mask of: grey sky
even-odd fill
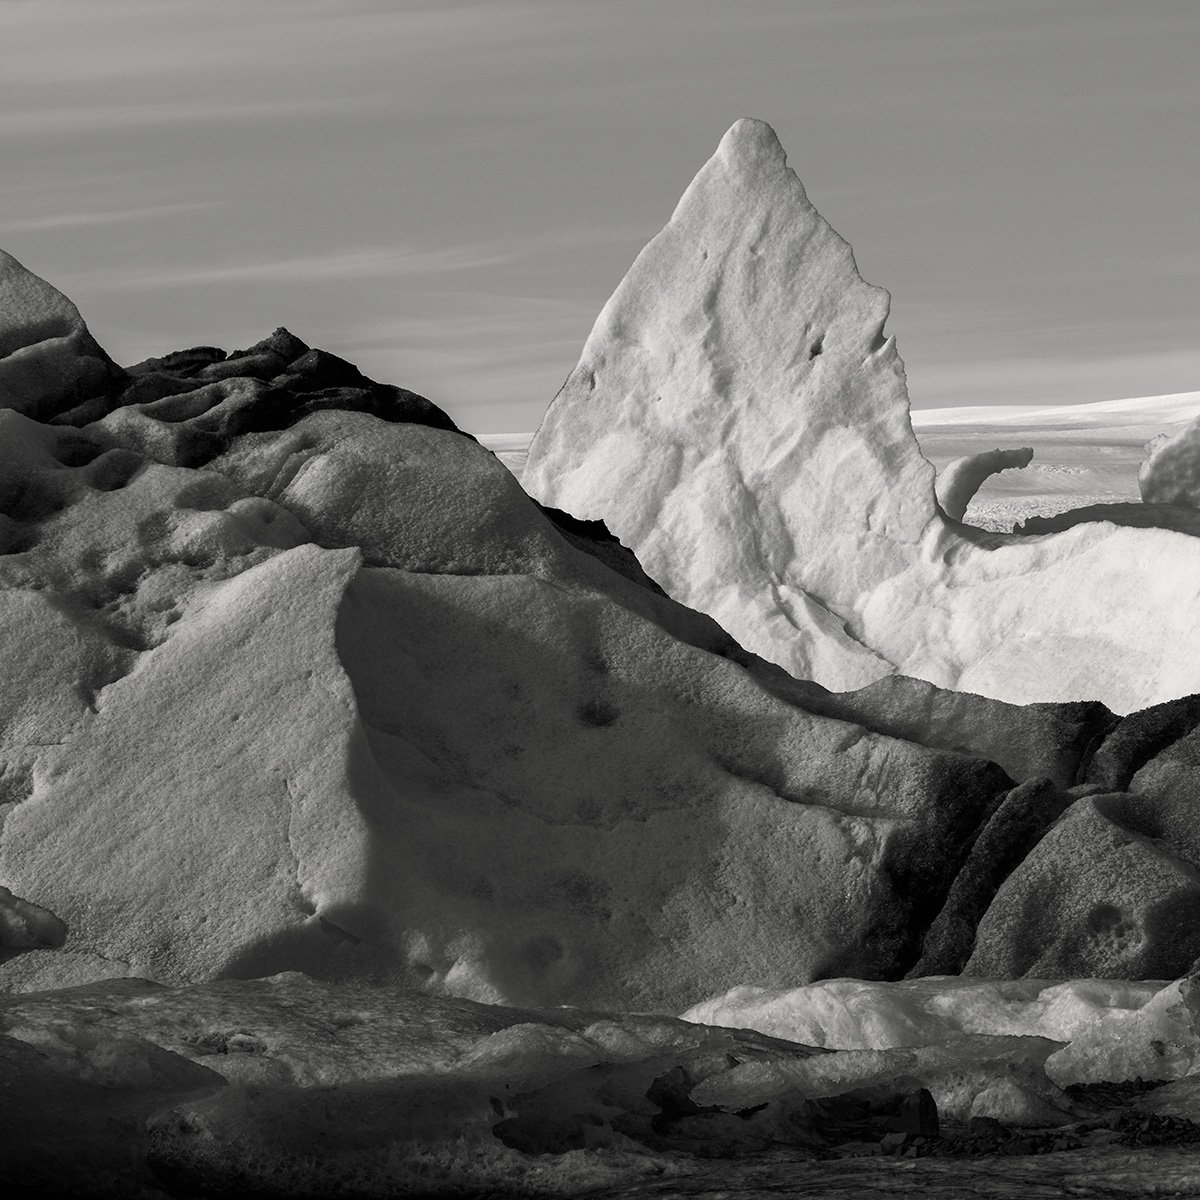
[[[422,391],[472,431],[532,429],[570,368],[600,306],[734,119],[747,114],[772,122],[817,207],[853,245],[863,275],[893,292],[892,320],[916,406],[1084,401],[1200,388],[1200,156],[1200,3],[1192,0],[437,0],[0,0],[0,244],[77,301],[99,341],[124,363],[200,341],[238,349],[283,323],[308,341],[350,357],[372,376]]]

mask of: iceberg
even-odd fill
[[[850,248],[813,208],[769,125],[744,119],[732,127],[682,197],[669,223],[643,250],[598,317],[578,362],[532,439],[521,480],[531,495],[582,518],[603,520],[670,596],[713,617],[751,651],[833,691],[854,690],[894,672],[1013,703],[1098,699],[1120,714],[1200,690],[1200,660],[1176,653],[1200,633],[1200,543],[1180,532],[1088,522],[1045,537],[990,534],[946,520],[936,503],[934,473],[913,436],[902,361],[885,327],[890,298],[860,278]]]

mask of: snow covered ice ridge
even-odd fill
[[[378,381],[281,329],[240,352],[195,346],[122,368],[96,343],[74,304],[9,256],[0,254],[0,971],[0,1049],[10,1085],[0,1101],[0,1182],[97,1194],[353,1194],[558,1194],[644,1185],[668,1189],[715,1153],[755,1157],[783,1144],[795,1165],[884,1149],[933,1155],[995,1145],[1064,1148],[1134,1135],[1188,1141],[1197,1086],[1193,964],[1200,960],[1200,709],[1189,655],[1195,554],[1179,494],[1140,506],[1156,529],[1086,522],[1053,536],[994,537],[952,519],[990,468],[1019,467],[1020,453],[964,461],[941,481],[916,449],[883,293],[859,281],[848,248],[811,209],[768,128],[738,123],[607,308],[531,452],[530,477],[573,512],[533,500],[498,460],[426,398]],[[591,506],[611,473],[654,521]],[[1143,1097],[1133,1077],[1170,1081]]]

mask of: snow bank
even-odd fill
[[[965,1055],[973,1054],[970,1039],[978,1036],[1040,1038],[1066,1044],[1047,1055],[1046,1074],[1058,1085],[1106,1080],[1173,1079],[1187,1074],[1200,1059],[1200,984],[1193,976],[1170,983],[1109,980],[1052,981],[1029,979],[999,981],[958,977],[934,977],[890,983],[846,979],[830,980],[787,991],[744,986],[694,1006],[684,1014],[686,1019],[756,1031],[825,1048],[882,1050],[895,1047],[962,1046]]]
[[[295,974],[169,989],[133,979],[0,999],[0,1060],[10,1084],[0,1102],[5,1129],[20,1136],[0,1139],[0,1170],[50,1194],[88,1190],[88,1174],[105,1182],[105,1194],[148,1194],[152,1183],[189,1194],[386,1195],[563,1195],[695,1171],[697,1160],[740,1159],[788,1149],[793,1165],[818,1152],[938,1135],[939,1121],[984,1116],[1023,1127],[1065,1124],[1086,1112],[1047,1078],[1042,1065],[1056,1043],[1029,1037],[965,1037],[944,1047],[828,1052],[744,1030],[710,1027],[666,1016],[571,1009],[512,1009],[353,983],[326,984]]]

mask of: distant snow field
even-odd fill
[[[1175,433],[1200,413],[1200,390],[1186,393],[1059,406],[986,406],[912,410],[911,419],[923,453],[940,472],[953,459],[997,448],[1032,446],[1035,455],[1029,467],[994,475],[984,483],[966,511],[965,522],[989,530],[1006,531],[1026,519],[1097,504],[1139,501],[1138,474],[1148,440],[1161,433]],[[520,479],[533,433],[480,434],[479,439]]]
[[[1047,515],[1094,504],[1139,501],[1138,469],[1146,453],[1146,443],[1160,433],[1175,433],[1200,413],[1200,391],[1177,394],[1064,406],[962,407],[911,411],[912,423],[924,455],[941,471],[952,459],[998,447],[1032,446],[1035,455],[1029,468],[1006,471],[987,480],[967,510],[966,523],[1001,531],[1032,516]]]

